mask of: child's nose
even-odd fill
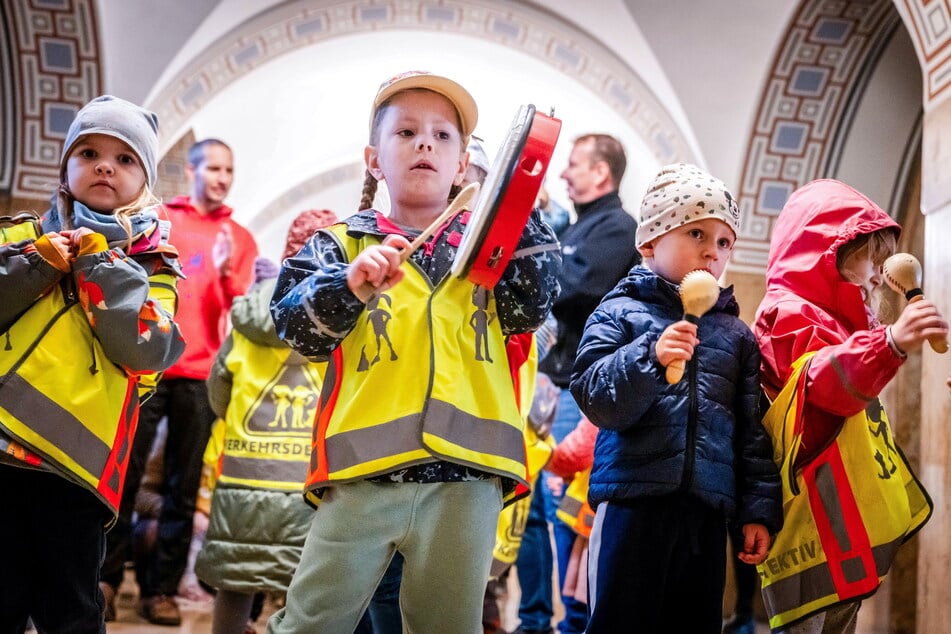
[[[418,149],[432,149],[432,145],[431,141],[426,138],[420,138],[418,145]]]
[[[100,161],[96,166],[97,173],[102,173],[109,174],[113,173],[113,168],[111,163],[104,161]]]

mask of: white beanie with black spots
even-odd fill
[[[636,234],[636,248],[641,246],[679,226],[708,218],[714,218],[723,221],[738,235],[740,227],[738,204],[724,183],[693,164],[679,163],[664,166],[649,186],[640,207],[638,227]]]
[[[103,95],[90,101],[77,113],[68,130],[63,147],[61,159],[61,170],[65,169],[66,161],[76,142],[85,136],[92,134],[101,134],[113,137],[127,144],[137,155],[143,165],[149,187],[154,188],[157,174],[158,132],[158,118],[156,114],[120,98],[109,95]]]

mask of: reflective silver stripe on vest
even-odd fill
[[[523,464],[525,459],[524,440],[522,430],[500,421],[477,418],[443,401],[433,400],[428,406],[426,432],[447,439],[469,450],[491,456],[503,457]]]
[[[98,480],[101,476],[112,447],[106,444],[82,424],[76,417],[31,385],[16,373],[11,373],[7,378],[4,390],[0,391],[0,404],[20,421],[29,420],[30,426],[36,433],[63,450],[84,469]],[[78,453],[77,448],[83,448],[83,454]]]
[[[368,428],[346,431],[326,438],[326,452],[328,464],[328,470],[331,474],[356,465],[398,454],[416,450],[421,446],[419,434],[419,413]]]
[[[367,462],[421,449],[420,414],[415,414],[372,427],[347,431],[326,438],[326,451],[330,474]],[[444,402],[432,401],[429,406],[426,432],[447,439],[470,450],[489,455],[506,457],[516,461],[522,461],[524,454],[522,432],[510,425],[497,421],[476,418]]]
[[[848,533],[838,489],[831,467],[828,463],[823,463],[816,468],[814,477],[816,489],[830,524],[831,531],[837,542],[841,553],[852,551],[851,539]]]
[[[801,573],[772,583],[763,589],[763,597],[770,614],[780,614],[824,597],[834,595],[836,591],[828,564],[823,563],[807,569]],[[904,538],[872,548],[872,553],[878,577],[885,576]]]
[[[222,461],[222,477],[245,480],[280,482],[288,484],[297,484],[298,489],[305,480],[307,475],[307,462],[298,460],[283,460],[234,456],[226,453]]]
[[[558,508],[575,519],[582,508],[582,504],[580,501],[566,495],[562,500]]]

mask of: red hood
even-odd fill
[[[188,196],[178,196],[169,201],[164,202],[165,206],[183,211],[188,210],[195,210],[195,209]],[[208,218],[230,218],[233,212],[233,208],[223,204],[208,214]]]
[[[892,227],[899,234],[901,226],[875,203],[849,185],[830,179],[811,181],[793,193],[786,203],[774,226],[766,273],[768,292],[760,307],[760,311],[791,293],[822,308],[854,329],[868,329],[868,317],[858,286],[843,280],[836,267],[836,256],[839,248],[857,236]]]

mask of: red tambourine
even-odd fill
[[[537,112],[533,104],[521,106],[508,135],[499,152],[483,184],[481,194],[467,225],[462,241],[454,259],[451,270],[452,274],[488,288],[496,285],[511,258],[532,211],[556,144],[561,128],[561,120]]]

